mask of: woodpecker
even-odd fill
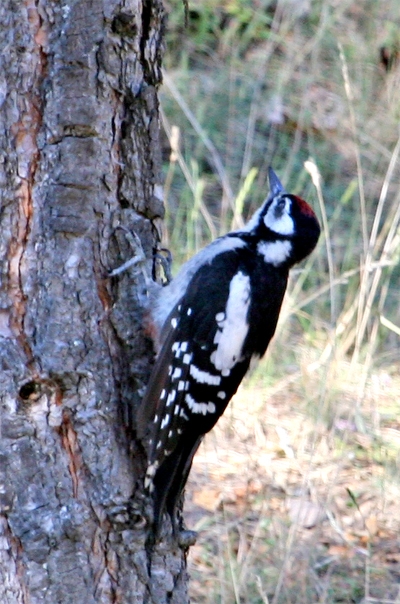
[[[320,233],[319,223],[311,207],[300,197],[286,192],[274,171],[269,168],[270,193],[260,208],[243,228],[218,238],[189,260],[170,284],[161,289],[153,309],[153,320],[159,329],[158,353],[137,418],[138,435],[147,450],[148,463],[145,479],[145,489],[152,498],[154,508],[153,533],[158,538],[165,511],[170,516],[173,528],[177,529],[177,506],[188,477],[193,458],[205,434],[210,431],[224,411],[250,366],[263,356],[275,331],[291,267],[308,256],[316,246]]]

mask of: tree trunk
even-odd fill
[[[134,440],[133,413],[149,374],[152,346],[142,327],[145,282],[137,265],[110,279],[109,272],[139,252],[133,233],[140,239],[151,275],[153,250],[157,243],[157,222],[162,215],[159,154],[157,85],[160,81],[163,11],[159,0],[0,0],[0,279],[0,603],[9,604],[187,602],[185,560],[182,550],[155,552],[151,566],[145,548],[145,529],[139,507],[137,517],[125,511],[141,484],[144,456]]]

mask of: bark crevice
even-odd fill
[[[145,463],[143,449],[135,440],[135,410],[149,375],[153,354],[152,343],[144,327],[146,284],[142,270],[152,275],[154,250],[158,244],[158,223],[163,215],[157,89],[161,80],[163,9],[158,0],[141,2],[86,0],[23,0],[3,0],[0,4],[0,221],[0,599],[4,604],[86,604],[187,602],[184,552],[166,546],[150,577],[145,546],[146,535],[141,488]],[[123,229],[137,237],[145,257],[144,263],[110,279],[109,272],[139,252],[132,249]]]

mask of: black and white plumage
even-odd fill
[[[160,292],[152,317],[160,330],[159,351],[138,416],[138,434],[146,446],[148,458],[145,486],[154,501],[154,532],[158,534],[164,512],[168,512],[175,528],[176,507],[186,482],[194,455],[203,437],[215,424],[239,386],[251,363],[263,356],[274,333],[287,283],[289,269],[308,255],[315,248],[320,232],[320,227],[313,211],[305,201],[286,192],[271,168],[269,175],[271,192],[262,206],[244,228],[219,238],[202,250],[185,264],[175,279]]]

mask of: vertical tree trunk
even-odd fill
[[[13,604],[187,602],[184,554],[167,550],[154,558],[150,581],[143,523],[126,514],[126,505],[140,482],[143,460],[133,438],[132,412],[147,379],[152,348],[142,329],[144,281],[136,267],[110,280],[108,272],[135,254],[128,231],[140,237],[150,272],[152,251],[157,241],[156,222],[162,214],[159,167],[157,86],[160,81],[163,13],[160,0],[0,0],[0,14],[0,405],[0,603]]]

